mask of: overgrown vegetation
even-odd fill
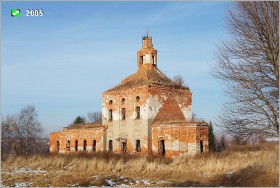
[[[125,154],[114,154],[105,152],[101,153],[74,155],[41,155],[8,157],[2,159],[2,183],[6,186],[14,186],[16,182],[32,182],[32,186],[109,186],[108,181],[109,179],[113,181],[118,185],[125,184],[139,186],[264,186],[278,186],[278,180],[279,167],[278,156],[278,143],[265,143],[258,145],[231,145],[221,152],[214,152],[206,153],[200,156],[184,158],[178,158],[170,159],[154,156],[140,156]],[[37,174],[33,173],[17,173],[23,167],[27,169],[40,171]],[[142,184],[147,180],[150,184]]]

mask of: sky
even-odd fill
[[[88,112],[101,111],[102,92],[115,86],[124,78],[137,71],[137,51],[141,49],[142,37],[148,30],[153,39],[154,48],[158,50],[158,68],[171,79],[176,75],[182,75],[186,84],[190,87],[192,94],[192,107],[193,113],[207,121],[214,121],[221,108],[222,102],[225,98],[222,84],[209,74],[210,68],[215,62],[214,58],[217,45],[228,37],[225,26],[225,19],[226,11],[230,6],[230,2],[2,2],[2,29],[1,84],[1,112],[2,118],[10,114],[19,113],[21,109],[28,105],[34,105],[38,113],[38,117],[46,135],[54,131],[58,131],[72,122],[78,115],[86,117]],[[40,17],[26,16],[26,9],[42,9],[45,14]],[[11,9],[21,9],[21,17],[11,17]]]

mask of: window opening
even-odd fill
[[[136,119],[140,119],[140,107],[138,105],[136,108]]]
[[[75,143],[75,151],[78,151],[78,140],[76,140]]]
[[[86,151],[87,143],[86,139],[85,141],[84,139],[83,147],[83,151]]]
[[[96,140],[93,140],[93,149],[92,147],[94,153],[95,151],[96,153]]]
[[[112,109],[110,109],[109,112],[109,121],[112,121],[113,117]]]
[[[124,108],[122,108],[122,120],[125,120],[126,118],[126,109]]]
[[[70,151],[70,140],[68,140],[66,144],[66,150],[69,151]]]

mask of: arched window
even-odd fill
[[[93,149],[92,147],[94,153],[96,150],[96,140],[93,140]]]
[[[111,99],[109,102],[110,106],[113,102]]]
[[[75,140],[75,151],[78,151],[78,140]]]
[[[86,151],[87,143],[86,139],[85,141],[84,139],[83,150],[84,151]]]
[[[69,151],[70,151],[70,141],[69,139],[66,143],[66,150]]]
[[[138,95],[136,98],[136,102],[139,102],[140,98]]]
[[[125,99],[123,97],[121,101],[123,105],[125,103]]]

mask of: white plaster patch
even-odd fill
[[[179,145],[179,141],[177,140],[176,140],[172,142],[172,150],[175,151],[179,151],[180,149]]]
[[[143,64],[146,64],[151,63],[151,54],[147,53],[149,54],[145,54],[143,57]]]
[[[186,120],[190,121],[192,118],[192,111],[191,107],[193,106],[189,105],[191,106],[181,108],[182,113],[183,113]]]
[[[145,113],[145,117],[147,118],[151,118],[151,119],[155,118],[160,108],[163,106],[159,100],[157,95],[155,96],[154,96],[150,94],[149,93],[148,102],[148,107],[149,107],[147,112]],[[154,107],[154,111],[153,109]]]

